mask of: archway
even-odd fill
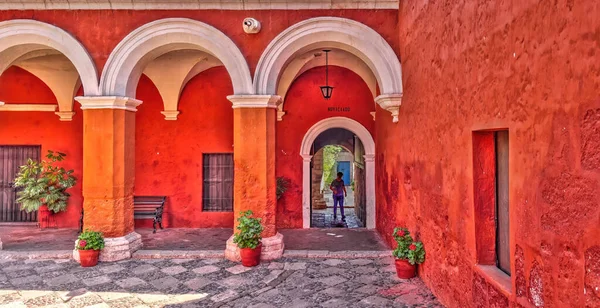
[[[65,31],[53,25],[33,20],[11,20],[0,22],[0,75],[12,65],[18,66],[39,78],[52,90],[58,102],[58,114],[63,121],[71,121],[73,114],[73,98],[81,85],[83,86],[84,94],[90,96],[96,96],[100,94],[98,83],[98,76],[94,62],[85,48],[78,40]],[[21,110],[46,111],[46,109],[40,109],[40,105],[32,104],[25,104],[18,106],[7,104],[5,108],[9,106],[17,107]]]
[[[303,228],[310,228],[311,212],[311,162],[313,157],[311,150],[315,141],[319,135],[327,130],[334,128],[340,128],[345,129],[355,134],[361,141],[364,147],[364,155],[366,178],[365,176],[366,210],[366,228],[372,229],[375,228],[376,217],[375,204],[375,168],[374,163],[375,147],[375,143],[373,138],[369,132],[363,125],[356,121],[345,117],[332,117],[320,121],[311,127],[304,136],[301,146],[300,153],[303,159],[302,195],[303,217]]]

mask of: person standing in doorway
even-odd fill
[[[337,173],[337,178],[331,183],[330,188],[333,192],[334,206],[334,221],[337,220],[337,207],[339,203],[341,216],[343,221],[345,222],[344,207],[344,198],[347,194],[344,181],[342,180],[343,175],[342,171]]]

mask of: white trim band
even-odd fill
[[[392,123],[396,123],[399,121],[398,117],[402,99],[402,94],[391,94],[389,95],[381,95],[375,98],[375,102],[383,109],[391,113],[392,117]]]
[[[32,111],[51,112],[55,112],[58,106],[54,104],[5,104],[4,102],[0,102],[0,111],[15,111],[19,112]]]
[[[323,9],[385,9],[398,10],[399,6],[399,0],[323,0],[319,1],[299,0],[289,0],[285,1],[269,0],[242,0],[238,1],[214,0],[209,1],[199,0],[187,0],[171,1],[167,0],[150,2],[142,0],[99,0],[95,1],[81,0],[52,1],[36,0],[22,1],[14,0],[7,0],[0,2],[0,10],[114,10],[282,10]]]
[[[226,98],[231,101],[233,109],[242,108],[271,108],[276,109],[281,102],[281,97],[276,95],[231,95]]]
[[[137,106],[142,105],[142,101],[135,99],[124,97],[108,96],[90,97],[80,96],[75,98],[81,105],[81,110],[94,109],[114,109],[125,110],[135,112],[137,111]]]

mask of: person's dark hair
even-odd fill
[[[338,172],[337,175],[338,177],[342,177],[343,175],[343,173],[342,172]]]

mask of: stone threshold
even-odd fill
[[[392,256],[392,251],[338,251],[316,250],[284,250],[283,258],[321,258],[325,259],[334,258],[340,259],[373,258],[380,258]],[[224,258],[224,250],[137,250],[132,257],[134,259],[201,259]],[[40,259],[72,259],[73,254],[73,250],[37,251],[8,251],[4,250],[0,252],[0,260],[17,260]]]
[[[72,259],[73,250],[59,250],[37,251],[12,251],[2,250],[0,253],[0,260],[37,260],[50,259],[54,260],[63,259]]]

